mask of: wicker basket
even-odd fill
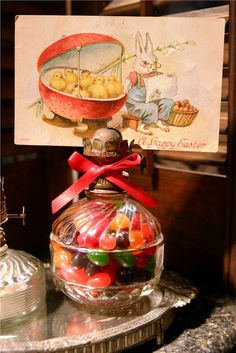
[[[198,109],[195,109],[194,112],[185,112],[181,113],[172,111],[167,121],[167,122],[169,125],[178,126],[182,126],[182,127],[190,125],[198,114]]]

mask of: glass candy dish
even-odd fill
[[[21,319],[26,317],[33,312],[45,305],[46,290],[45,285],[45,273],[43,265],[37,258],[25,252],[12,249],[9,249],[6,242],[6,238],[4,230],[1,225],[5,223],[10,218],[20,218],[24,221],[25,217],[24,208],[22,214],[7,214],[6,199],[3,186],[3,181],[0,177],[1,205],[0,234],[0,319],[1,323],[0,332],[1,332],[0,336],[4,335],[7,339],[7,330],[13,328],[12,324],[17,322],[20,329],[21,325]]]
[[[113,190],[95,190],[86,192],[86,197],[75,203],[64,211],[53,223],[52,232],[50,237],[51,242],[52,271],[57,287],[72,299],[81,303],[92,309],[104,312],[113,312],[131,309],[143,297],[150,294],[159,281],[163,267],[163,256],[164,248],[160,225],[155,217],[139,203],[128,197],[126,193],[120,193]]]
[[[43,305],[45,301],[46,292],[45,287],[45,273],[44,268],[40,261],[33,256],[25,252],[11,249],[8,249],[5,254],[0,257],[0,299],[1,303],[0,308],[0,320],[6,320],[20,318],[34,311]]]

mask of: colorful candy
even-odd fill
[[[132,216],[131,223],[130,231],[131,229],[131,231],[138,230],[140,231],[141,229],[141,217],[139,212],[134,212]]]
[[[143,238],[144,239],[146,244],[148,244],[154,241],[155,237],[155,233],[148,223],[142,223],[141,228],[141,230]]]
[[[131,232],[130,230],[129,236],[130,244],[129,248],[141,248],[145,246],[145,244],[142,234],[143,233],[139,230],[132,230]]]
[[[118,234],[117,232],[116,239],[116,241],[117,247],[122,249],[126,249],[128,248],[130,244],[129,237],[129,232],[125,230],[120,230]]]
[[[130,224],[130,220],[124,213],[120,213],[118,212],[109,225],[109,229],[114,230],[112,231],[117,231],[121,229],[124,229],[129,228]]]
[[[87,286],[90,286],[96,288],[108,287],[111,283],[111,278],[109,274],[107,273],[98,273],[90,277],[87,281]]]
[[[102,274],[110,275],[109,276],[109,282],[116,285],[122,283],[131,284],[135,282],[145,281],[153,277],[156,265],[155,254],[157,250],[157,246],[153,246],[139,251],[129,251],[111,252],[109,255],[106,251],[71,252],[65,250],[57,244],[53,242],[54,256],[54,264],[58,269],[58,276],[64,279],[79,284],[86,285],[88,280],[91,279],[100,283],[98,279],[104,278],[108,278]]]
[[[134,278],[135,272],[134,268],[123,268],[119,270],[117,274],[117,284],[131,284],[134,282],[135,276]]]
[[[63,267],[59,270],[57,272],[58,277],[60,277],[65,280],[71,282],[82,285],[86,285],[88,278],[84,270],[85,269],[74,269],[73,267],[69,267]]]
[[[146,268],[146,269],[152,273],[154,272],[156,264],[155,257],[156,256],[150,256],[148,260],[148,264]]]
[[[98,266],[103,266],[107,265],[109,261],[109,257],[107,253],[105,252],[94,251],[94,252],[87,253],[87,258],[94,264]]]
[[[105,288],[110,287],[112,292],[116,287],[126,293],[130,293],[135,287],[135,282],[140,287],[141,283],[151,280],[155,275],[156,262],[159,252],[159,247],[157,241],[160,235],[160,229],[158,225],[151,217],[150,213],[134,202],[105,202],[94,200],[89,200],[89,202],[81,202],[81,208],[71,224],[69,219],[72,214],[68,214],[65,220],[66,225],[63,236],[61,235],[62,229],[62,225],[58,226],[58,233],[54,237],[60,241],[52,241],[53,255],[53,262],[56,276],[64,281],[71,282],[80,286],[78,290],[95,299],[101,294],[100,288]]]
[[[101,249],[108,250],[113,250],[116,246],[116,238],[115,233],[111,232],[112,233],[106,233],[102,234],[99,240],[99,246]]]
[[[129,252],[121,252],[119,253],[114,253],[113,256],[114,258],[121,266],[126,267],[130,267],[134,266],[135,262],[135,257]]]
[[[85,270],[85,272],[87,276],[91,276],[98,272],[99,272],[100,269],[99,266],[96,265],[90,262],[89,261],[86,265]]]
[[[115,283],[116,281],[116,275],[121,266],[112,256],[109,256],[109,263],[105,266],[103,267],[103,271],[110,274],[111,279],[111,283]]]
[[[57,267],[65,266],[71,263],[72,255],[69,251],[66,251],[60,248],[61,249],[54,250],[53,261],[54,266]]]
[[[152,278],[153,278],[152,274],[148,271],[144,269],[137,269],[136,273],[135,274],[135,278],[136,282],[145,282],[151,279]]]
[[[153,247],[149,247],[143,250],[143,254],[147,256],[154,256],[157,250],[157,246],[151,246]]]
[[[145,268],[148,264],[148,257],[146,256],[142,253],[140,254],[138,254],[135,258],[135,263],[137,268]]]
[[[72,266],[77,268],[81,268],[85,267],[88,262],[88,261],[86,253],[81,252],[77,252],[73,254],[71,262]]]

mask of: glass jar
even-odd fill
[[[46,294],[45,273],[43,264],[35,257],[23,251],[20,251],[8,248],[6,241],[6,236],[4,230],[1,225],[7,221],[9,216],[7,213],[6,200],[3,184],[3,179],[0,177],[0,195],[1,193],[0,202],[1,209],[0,226],[0,308],[1,334],[2,338],[8,339],[15,338],[24,325],[22,321],[41,308],[45,305]],[[25,219],[24,207],[21,215],[14,215],[14,218],[20,218]],[[12,335],[7,333],[12,331]]]
[[[35,257],[25,252],[11,249],[6,249],[5,253],[0,256],[0,299],[1,303],[0,308],[0,319],[4,324],[8,325],[7,319],[16,321],[17,318],[21,319],[26,315],[30,314],[45,305],[46,292],[45,279],[45,271],[42,263]]]
[[[51,255],[52,271],[56,284],[68,297],[85,305],[90,308],[105,312],[114,312],[129,308],[136,303],[143,297],[149,295],[159,281],[163,268],[163,256],[164,248],[160,225],[155,217],[139,203],[128,197],[126,193],[119,193],[112,190],[96,190],[86,192],[86,197],[73,204],[58,217],[53,224],[50,237],[51,243]]]

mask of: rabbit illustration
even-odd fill
[[[134,71],[131,72],[125,82],[124,88],[124,92],[129,94],[126,103],[127,112],[140,119],[140,122],[138,127],[138,131],[148,134],[152,134],[151,130],[149,130],[149,126],[155,126],[160,128],[165,131],[169,131],[169,129],[164,123],[168,118],[173,106],[174,102],[172,99],[168,98],[157,99],[151,102],[146,102],[146,89],[144,79],[147,78],[163,74],[157,71],[161,66],[153,50],[153,45],[149,33],[146,33],[146,42],[144,47],[140,32],[137,32],[135,38],[135,51],[136,57],[133,65]],[[158,86],[156,90],[158,93]]]

